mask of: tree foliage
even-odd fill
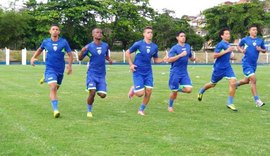
[[[202,13],[205,15],[206,21],[206,25],[205,29],[209,32],[208,33],[206,37],[206,40],[213,40],[215,44],[216,43],[220,40],[218,33],[222,28],[226,27],[231,29],[232,39],[232,40],[236,39],[241,38],[247,35],[247,30],[248,26],[255,24],[259,27],[262,27],[264,24],[264,20],[266,19],[265,12],[263,8],[262,3],[256,2],[252,2],[250,3],[246,3],[233,5],[229,5],[217,6],[206,10]],[[260,28],[259,34],[261,34],[261,30]]]

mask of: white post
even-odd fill
[[[205,52],[205,56],[206,64],[208,63],[208,54],[209,53]]]
[[[43,53],[43,62],[46,62],[46,50],[44,48]]]
[[[6,65],[10,65],[10,49],[6,48],[5,47],[6,57]]]
[[[27,51],[25,47],[23,50],[22,48],[22,65],[26,65],[27,63]]]
[[[269,63],[269,56],[267,55],[269,55],[266,51],[265,55],[266,53],[266,62]]]
[[[108,55],[110,58],[111,54],[111,51],[109,49],[108,51]]]
[[[74,52],[76,59],[79,63],[80,66],[81,64],[81,62],[78,57],[78,51],[76,49]]]
[[[194,51],[193,54],[194,58],[196,58],[196,53]],[[196,60],[194,60],[193,62],[195,65],[196,61]]]
[[[123,63],[127,62],[126,61],[125,50],[123,48]]]

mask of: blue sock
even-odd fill
[[[146,106],[146,105],[142,103],[139,110],[141,111],[145,111],[144,110]]]
[[[173,107],[174,100],[170,99],[169,100],[168,105],[170,106],[168,107]]]
[[[92,112],[92,104],[87,104],[87,106],[88,112]]]
[[[203,89],[202,87],[199,91],[199,93],[203,94],[205,91],[204,87]]]
[[[229,96],[228,99],[228,105],[233,104],[233,99],[234,97],[233,96]]]
[[[51,102],[53,110],[55,111],[58,110],[58,100],[52,100]]]
[[[257,101],[255,100],[259,100],[259,96],[254,96],[254,100]]]

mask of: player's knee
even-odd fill
[[[140,97],[144,96],[144,92],[142,91],[138,92],[137,92],[134,94],[138,97]]]
[[[174,100],[177,98],[178,92],[173,91],[171,94],[170,98]]]
[[[145,92],[146,95],[151,95],[152,91],[152,89],[146,89]]]
[[[192,88],[188,87],[189,88],[185,88],[185,93],[191,93],[192,92]]]
[[[101,98],[105,98],[106,96],[106,94],[102,93],[98,93],[98,94]]]

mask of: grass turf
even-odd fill
[[[49,89],[46,84],[38,85],[45,66],[36,66],[35,68],[28,66],[14,65],[10,66],[0,66],[1,73],[0,78],[0,155],[269,155],[270,136],[269,81],[269,66],[259,66],[257,70],[257,84],[259,94],[262,100],[266,102],[266,107],[256,108],[248,85],[242,86],[237,90],[234,103],[239,110],[237,113],[226,108],[228,92],[228,83],[225,79],[219,82],[216,88],[206,91],[202,102],[197,102],[197,92],[202,85],[210,81],[212,66],[189,66],[189,71],[193,84],[193,92],[189,94],[179,94],[175,104],[175,112],[170,114],[167,110],[167,101],[170,92],[167,85],[169,74],[169,66],[165,65],[159,66],[153,66],[154,72],[155,85],[150,103],[146,110],[146,116],[142,117],[136,114],[142,99],[136,98],[130,101],[127,97],[127,93],[132,82],[131,76],[126,65],[107,65],[107,73],[108,95],[106,99],[101,99],[96,95],[93,111],[94,118],[90,119],[86,118],[86,102],[87,94],[84,90],[85,86],[86,66],[73,65],[73,75],[64,77],[63,84],[58,93],[61,118],[57,119],[53,118],[51,105],[49,99]],[[239,80],[243,77],[240,66],[233,66]]]

